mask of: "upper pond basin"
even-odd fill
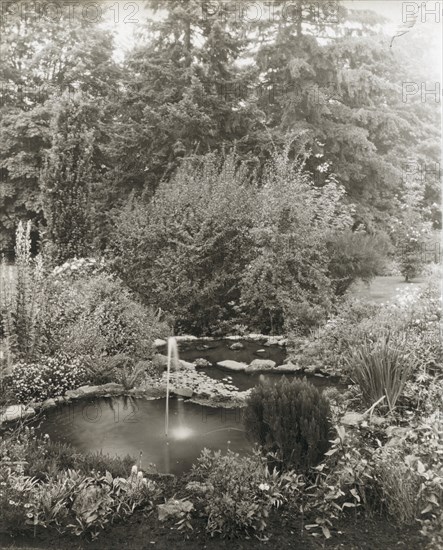
[[[241,409],[214,408],[196,404],[176,397],[170,399],[169,435],[165,438],[165,416],[166,400],[122,397],[104,397],[80,400],[47,411],[34,423],[40,433],[49,435],[52,440],[70,443],[81,452],[94,451],[117,456],[132,455],[138,462],[140,455],[143,469],[154,463],[159,471],[178,474],[190,469],[204,448],[226,451],[228,448],[236,452],[243,453],[251,449],[253,442],[248,440],[244,431]],[[285,348],[280,346],[265,347],[257,342],[241,341],[244,347],[239,350],[231,350],[232,340],[179,342],[180,358],[190,363],[199,358],[207,359],[212,365],[202,369],[208,376],[235,386],[241,391],[250,388],[261,382],[274,383],[281,378],[282,374],[249,374],[242,372],[227,372],[214,366],[217,362],[227,359],[248,363],[257,357],[274,360],[277,365],[283,364],[286,354]],[[308,380],[321,389],[333,384],[332,379],[310,376]],[[290,378],[303,375],[285,375]],[[265,351],[257,355],[257,349]]]
[[[227,339],[217,340],[195,340],[188,342],[178,342],[180,360],[192,362],[199,358],[206,359],[212,365],[207,367],[199,369],[210,377],[221,381],[229,376],[229,383],[235,385],[241,392],[257,385],[260,381],[274,383],[278,381],[283,375],[279,373],[254,374],[242,372],[227,371],[216,366],[218,362],[225,360],[232,360],[249,364],[255,359],[269,359],[274,361],[277,366],[282,365],[287,356],[285,347],[277,345],[266,346],[262,343],[243,340],[238,341],[243,345],[243,349],[235,350],[230,349],[235,342]],[[312,375],[308,377],[309,381],[320,389],[334,385],[338,385],[338,379]],[[289,378],[302,378],[306,375],[301,374],[285,374]],[[160,349],[161,353],[166,353],[166,347]]]

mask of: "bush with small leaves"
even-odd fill
[[[313,385],[304,380],[289,381],[284,376],[276,385],[261,384],[253,389],[249,398],[245,413],[245,422],[246,430],[250,437],[260,444],[265,453],[273,452],[283,469],[293,468],[297,471],[306,469],[318,463],[328,449],[329,421],[329,402]]]
[[[15,397],[20,403],[24,403],[34,400],[41,401],[50,398],[63,395],[67,390],[74,389],[87,383],[87,376],[81,358],[73,358],[63,354],[57,354],[56,356],[50,357],[42,357],[37,363],[27,363],[21,362],[14,365],[11,372],[6,381]]]

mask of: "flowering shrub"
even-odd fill
[[[2,261],[0,268],[0,329],[4,338],[6,360],[9,364],[14,360],[32,361],[39,354],[42,343],[42,331],[43,321],[42,310],[47,298],[47,290],[45,281],[43,261],[40,255],[33,259],[31,255],[31,223],[29,220],[25,226],[20,222],[16,231],[15,264],[12,269]]]
[[[55,267],[52,271],[51,276],[60,280],[73,280],[92,276],[106,271],[106,263],[104,259],[88,258],[74,258],[67,261],[61,265]]]
[[[42,357],[38,363],[26,363],[20,362],[14,365],[11,373],[8,377],[8,383],[15,397],[19,402],[24,403],[34,400],[44,400],[48,398],[63,395],[67,390],[76,388],[87,383],[86,372],[82,363],[81,359],[68,357],[66,354],[59,354],[53,357]]]
[[[11,471],[10,469],[0,465],[0,533],[3,532],[7,534],[14,534],[23,530],[23,526],[32,518],[32,504],[30,503],[32,491],[36,484],[36,480]]]

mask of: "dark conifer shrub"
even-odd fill
[[[290,381],[283,377],[276,385],[261,384],[254,388],[249,398],[245,413],[245,426],[249,437],[260,445],[265,453],[271,452],[275,454],[283,469],[293,468],[299,471],[305,470],[319,462],[328,448],[329,422],[329,401],[312,385],[305,380],[296,380]]]

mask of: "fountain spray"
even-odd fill
[[[167,377],[166,400],[165,427],[165,436],[168,437],[169,425],[169,404],[170,382],[170,374],[172,359],[173,354],[174,356],[174,361],[176,369],[178,364],[178,356],[177,343],[175,337],[169,337],[168,340],[167,366]]]

